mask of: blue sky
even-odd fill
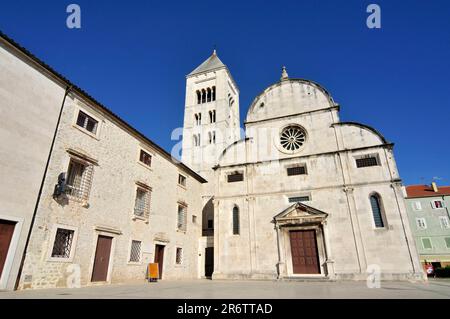
[[[281,66],[286,64],[290,76],[311,79],[323,85],[341,106],[341,120],[361,122],[375,127],[390,141],[395,142],[395,153],[401,176],[406,184],[429,183],[433,177],[441,177],[440,184],[450,184],[450,146],[448,128],[450,121],[450,1],[363,1],[359,0],[285,1],[108,1],[45,1],[3,0],[0,12],[0,29],[93,96],[161,146],[169,151],[176,142],[169,140],[172,129],[182,126],[185,89],[185,76],[210,55],[215,44],[222,61],[228,66],[240,88],[241,122],[245,119],[247,110],[253,98],[268,86],[279,79]],[[82,29],[75,30],[66,28],[66,6],[71,3],[80,4],[82,12]],[[381,6],[382,28],[374,31],[366,27],[366,6],[374,2]]]

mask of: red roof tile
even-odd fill
[[[428,197],[437,196],[450,195],[450,186],[437,186],[438,190],[438,192],[434,192],[432,187],[429,185],[409,185],[411,186],[406,186],[407,197],[409,198]]]

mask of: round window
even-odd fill
[[[283,148],[288,151],[295,151],[299,149],[304,143],[306,139],[306,133],[301,127],[292,125],[283,129],[281,133],[280,139],[280,143]]]

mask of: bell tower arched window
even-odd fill
[[[204,103],[206,102],[206,92],[203,88],[202,91],[202,95],[201,93],[202,97],[201,102]]]
[[[196,92],[197,98],[197,104],[201,104],[201,93],[198,89]]]
[[[216,121],[216,111],[214,110],[210,111],[209,112],[209,117],[210,123],[215,123]]]

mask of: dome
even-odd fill
[[[285,68],[283,68],[283,74],[281,80],[265,89],[263,92],[256,97],[251,105],[247,114],[246,123],[256,122],[267,119],[283,117],[336,106],[335,102],[329,93],[320,85],[312,81],[303,79],[294,79],[288,78]]]

